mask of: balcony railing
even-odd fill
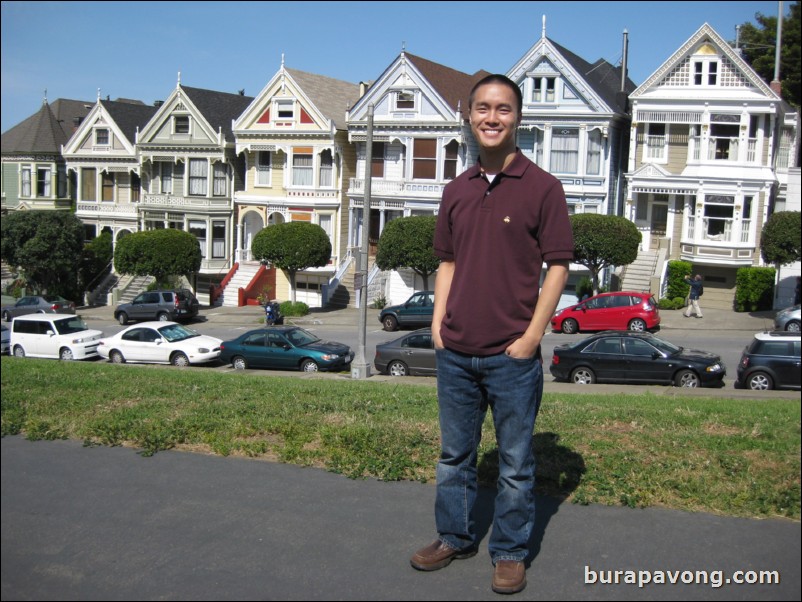
[[[199,209],[216,209],[227,208],[231,206],[231,199],[228,197],[214,197],[216,198],[176,196],[167,194],[142,194],[143,198],[139,207],[159,208],[172,207],[181,207]]]
[[[441,198],[445,183],[399,180],[373,179],[371,185],[371,193],[385,196],[415,196],[425,198],[432,198],[437,199]],[[365,179],[350,178],[348,193],[352,195],[360,195],[364,194]]]

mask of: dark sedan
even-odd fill
[[[41,296],[26,296],[19,299],[15,304],[2,307],[2,319],[7,322],[18,316],[36,313],[54,313],[75,314],[75,305],[73,302],[56,295],[45,295]]]
[[[430,328],[424,328],[410,333],[387,343],[377,345],[374,361],[374,365],[379,372],[395,376],[420,375],[436,375],[436,360]]]
[[[560,345],[554,349],[550,371],[556,380],[569,381],[578,384],[592,384],[597,382],[648,383],[673,384],[679,387],[720,386],[727,371],[720,356],[704,351],[684,349],[649,333],[607,331],[592,336],[577,343]]]
[[[277,326],[249,331],[235,339],[222,342],[219,360],[231,364],[235,369],[258,368],[266,368],[284,370],[301,370],[307,372],[315,372],[319,370],[348,370],[355,354],[347,345],[335,342],[325,342],[302,328],[291,326]]]

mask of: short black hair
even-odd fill
[[[492,84],[499,84],[507,86],[515,93],[517,100],[519,117],[522,113],[523,103],[523,97],[520,88],[509,78],[502,74],[492,74],[485,77],[475,84],[470,92],[469,101],[469,111],[472,106],[476,92],[481,86]]]

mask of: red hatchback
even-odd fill
[[[552,329],[568,334],[572,334],[581,331],[626,330],[643,332],[657,327],[661,322],[657,303],[650,292],[643,293],[628,291],[600,293],[577,304],[558,311],[551,320]]]

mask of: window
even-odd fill
[[[20,196],[25,197],[31,197],[31,176],[32,174],[30,166],[26,166],[21,169],[21,189]]]
[[[227,192],[227,174],[226,165],[223,163],[218,161],[213,164],[213,196],[225,196]]]
[[[263,186],[269,186],[271,183],[271,153],[268,151],[259,151],[258,153],[256,169],[256,185]]]
[[[384,177],[384,171],[385,161],[384,157],[385,151],[385,142],[374,142],[372,146],[372,154],[371,177],[382,178]]]
[[[189,220],[189,232],[195,236],[198,240],[202,258],[206,258],[206,231],[207,233],[206,223],[203,221]]]
[[[313,163],[314,159],[311,147],[297,147],[293,149],[292,170],[292,184],[295,186],[305,186],[309,187],[313,186]]]
[[[135,173],[131,173],[131,202],[139,202],[141,199],[141,180],[138,174]]]
[[[81,171],[81,200],[86,201],[97,201],[96,188],[96,168],[83,168]]]
[[[739,125],[735,124],[715,123],[711,123],[710,128],[709,153],[708,158],[712,160],[738,160]]]
[[[318,225],[325,231],[331,241],[333,232],[332,224],[333,224],[333,214],[318,214]]]
[[[173,190],[173,164],[164,162],[160,164],[161,194],[172,194]]]
[[[50,167],[37,167],[37,184],[36,197],[51,197],[51,174],[52,172]]]
[[[225,253],[226,225],[225,221],[212,221],[212,258],[225,258]]]
[[[645,154],[644,161],[655,160],[664,161],[667,157],[666,146],[667,148],[666,124],[662,123],[649,123],[647,126],[647,132],[645,144]]]
[[[206,196],[208,189],[208,161],[204,159],[189,159],[189,194],[197,196]]]
[[[457,141],[453,140],[445,146],[445,153],[443,175],[443,180],[451,180],[455,178],[457,174],[458,152],[458,145]]]
[[[410,110],[415,108],[415,96],[413,92],[404,91],[400,91],[396,93],[396,110]]]
[[[101,201],[114,201],[114,174],[104,172],[102,175],[102,186]]]
[[[333,186],[333,159],[331,151],[327,149],[321,152],[320,156],[319,179],[319,186],[324,187],[329,187]]]
[[[277,102],[277,111],[278,119],[285,120],[294,120],[294,101],[290,100],[282,100]]]
[[[587,164],[585,173],[595,175],[600,174],[601,170],[602,154],[602,141],[601,132],[598,130],[594,130],[588,133]]]
[[[718,60],[698,60],[693,63],[694,70],[693,73],[693,84],[697,86],[716,86],[718,82]]]
[[[95,130],[95,141],[96,145],[101,146],[105,146],[109,145],[110,141],[109,134],[109,130],[105,128],[99,128]]]
[[[730,239],[734,210],[734,196],[722,195],[706,195],[704,209],[705,235],[707,239],[714,240],[729,241]]]
[[[189,134],[190,130],[189,116],[185,115],[175,115],[174,118],[174,134]]]
[[[577,173],[578,163],[579,133],[577,128],[554,128],[552,135],[552,139],[551,160],[550,165],[551,171],[559,173]]]
[[[532,98],[533,102],[554,102],[557,77],[538,77],[533,79],[533,91]]]
[[[432,180],[436,179],[436,170],[437,140],[433,139],[415,139],[413,142],[413,179],[428,179]]]

